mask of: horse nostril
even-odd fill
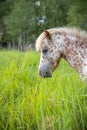
[[[52,77],[51,73],[49,72],[45,72],[44,75],[45,79],[46,78]]]

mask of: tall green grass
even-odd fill
[[[66,62],[62,60],[59,66],[54,73],[52,78],[48,79],[42,79],[38,74],[38,69],[39,59],[40,57],[38,53],[34,52],[28,52],[26,53],[14,51],[0,51],[0,130],[86,130],[87,128],[87,100],[86,86],[81,80],[77,72],[70,67]]]

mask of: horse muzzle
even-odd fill
[[[52,77],[52,73],[49,65],[47,64],[43,64],[43,65],[39,67],[39,75],[44,78],[51,78]]]

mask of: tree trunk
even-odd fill
[[[7,48],[10,50],[12,46],[11,47],[11,42],[8,42],[7,46],[8,44]]]
[[[18,50],[22,50],[22,33],[19,38],[18,46]]]

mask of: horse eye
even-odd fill
[[[48,50],[49,49],[46,49],[42,50],[43,53],[46,54]]]

